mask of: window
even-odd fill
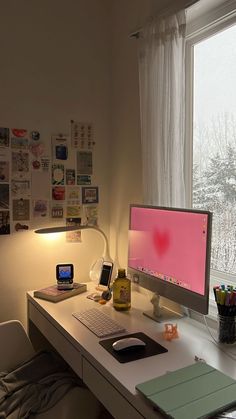
[[[187,89],[187,137],[192,139],[189,149],[191,164],[186,168],[192,180],[188,183],[191,200],[191,205],[196,208],[204,208],[213,212],[212,257],[211,263],[212,277],[218,278],[236,283],[236,47],[236,13],[232,10],[227,15],[222,7],[217,17],[200,29],[194,35],[190,34],[187,42],[186,59]]]

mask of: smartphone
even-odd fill
[[[102,267],[98,285],[96,288],[100,290],[105,290],[109,288],[110,283],[112,275],[113,268],[113,264],[112,262],[104,261],[102,265]]]
[[[65,289],[72,289],[73,287],[73,283],[74,271],[73,264],[60,264],[56,265],[56,272],[57,284],[57,288],[62,290]]]

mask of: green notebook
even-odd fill
[[[193,419],[206,418],[236,405],[236,381],[205,363],[198,362],[189,366],[137,385],[136,388],[156,406],[171,418],[178,419]]]

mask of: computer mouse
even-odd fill
[[[112,345],[113,349],[118,352],[131,350],[143,348],[146,346],[146,343],[140,339],[139,338],[131,337],[125,337],[115,341]]]

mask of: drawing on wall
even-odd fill
[[[31,189],[30,188],[30,181],[26,179],[22,180],[14,179],[12,179],[11,186],[12,197],[29,197]]]
[[[1,161],[0,159],[0,182],[9,182],[9,161]]]
[[[93,148],[95,144],[94,137],[94,127],[92,123],[80,122],[76,122],[72,120],[71,123],[71,139],[72,147],[80,149],[91,149]]]
[[[98,187],[82,187],[82,203],[85,204],[94,203],[98,203],[99,201],[98,191]]]
[[[0,209],[9,209],[9,184],[0,184]]]
[[[10,234],[10,212],[8,211],[0,211],[0,235],[3,235]]]
[[[45,217],[48,216],[48,202],[47,200],[39,199],[37,200],[33,200],[33,217],[37,218],[41,217]]]
[[[18,151],[20,152],[12,152],[12,173],[16,176],[20,176],[20,177],[29,172],[29,156],[28,152]]]
[[[55,185],[64,185],[64,165],[60,164],[53,164],[52,167],[52,184]]]
[[[25,199],[21,198],[19,199],[14,199],[12,200],[13,208],[13,221],[17,221],[28,220],[30,219],[30,203],[29,199]]]
[[[75,185],[75,169],[66,169],[66,185]]]
[[[9,128],[6,128],[0,127],[0,147],[9,147]]]
[[[91,185],[91,176],[89,175],[78,175],[77,178],[77,184],[80,185]]]
[[[59,135],[55,136],[57,135],[52,136],[52,156],[53,160],[67,160],[68,156],[68,137],[60,134]]]
[[[54,186],[52,189],[52,199],[55,200],[65,200],[65,187],[61,186]]]
[[[81,231],[79,230],[74,230],[76,231],[67,232],[66,235],[66,241],[71,243],[80,242],[81,242]],[[74,217],[75,218],[66,218],[66,225],[69,226],[80,226],[81,224],[81,219],[79,216],[78,218]]]
[[[93,172],[93,164],[92,151],[77,151],[77,174],[84,174],[91,175]]]

